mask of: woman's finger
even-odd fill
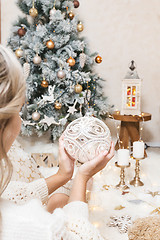
[[[64,146],[64,139],[63,141],[64,138],[63,133],[59,139],[59,152],[62,154],[60,155],[64,157],[65,156],[66,156],[73,161],[76,160],[68,154]]]
[[[64,147],[64,151],[65,153],[68,157],[69,158],[73,161],[75,161],[75,159],[71,156],[69,154]]]
[[[60,150],[64,149],[64,142],[62,137],[60,137],[59,140],[59,148]]]
[[[107,159],[111,160],[110,159],[114,156],[114,151],[115,151],[114,147],[114,143],[112,141],[111,146],[111,147],[107,155],[106,154]]]
[[[111,146],[109,151],[105,150],[106,151],[102,152],[91,161],[93,163],[97,165],[102,162],[107,160],[107,163],[114,155],[114,145],[112,141]]]
[[[59,139],[59,142],[64,140],[64,135],[63,132]]]
[[[101,152],[101,153],[100,152],[98,156],[96,156],[95,158],[88,162],[93,166],[96,166],[99,164],[105,159],[105,155],[104,155],[104,152]],[[107,153],[109,153],[107,152]],[[93,165],[92,164],[93,164]]]

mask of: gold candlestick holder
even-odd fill
[[[134,157],[132,158],[136,160],[135,169],[135,175],[134,179],[130,182],[130,185],[132,185],[136,187],[141,186],[145,185],[144,184],[140,179],[140,160],[142,160],[146,157],[142,158],[134,158]]]
[[[117,163],[119,162],[115,162],[115,166],[120,168],[121,169],[120,174],[120,181],[118,185],[116,185],[117,188],[121,188],[123,190],[129,189],[129,188],[125,183],[125,168],[126,168],[130,167],[130,163],[126,166],[122,166]]]

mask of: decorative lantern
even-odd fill
[[[137,115],[141,114],[141,84],[142,80],[139,77],[136,70],[135,70],[136,68],[134,62],[135,61],[131,61],[131,64],[129,68],[130,69],[125,78],[122,82],[122,105],[121,114],[124,115]]]

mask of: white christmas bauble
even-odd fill
[[[34,64],[38,65],[39,64],[40,64],[42,60],[40,56],[38,55],[36,55],[33,59]]]
[[[55,12],[56,14],[56,10],[53,6],[53,9],[50,10],[50,16],[54,16]]]
[[[40,119],[40,115],[37,111],[33,113],[32,114],[32,118],[34,121],[38,121]]]
[[[59,70],[57,73],[58,78],[63,79],[65,76],[66,75],[64,71],[63,70]]]
[[[75,120],[69,124],[64,132],[64,145],[66,150],[70,156],[82,163],[86,162],[91,160],[101,152],[105,150],[109,150],[111,143],[111,136],[110,131],[106,124],[102,121],[94,117],[82,117]]]

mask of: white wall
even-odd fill
[[[143,79],[142,100],[142,111],[152,113],[152,121],[144,123],[143,140],[150,142],[160,142],[160,76],[160,0],[86,0],[80,0],[81,6],[76,12],[78,12],[85,26],[85,29],[82,34],[87,37],[92,52],[97,51],[103,58],[103,63],[96,66],[96,70],[102,77],[106,79],[106,87],[105,91],[107,96],[109,96],[110,103],[114,104],[116,109],[121,109],[121,81],[127,72],[129,63],[132,59],[136,61],[139,76]],[[2,0],[2,43],[5,43],[8,36],[11,24],[19,13],[14,0]],[[108,123],[111,127],[114,134],[114,123],[109,120]]]

